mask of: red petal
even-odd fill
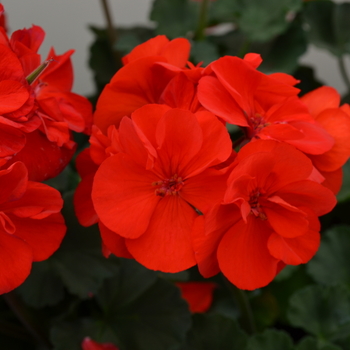
[[[322,183],[322,185],[329,189],[336,195],[340,191],[342,184],[343,177],[343,173],[342,168],[340,168],[332,172],[322,172],[322,174],[325,179]]]
[[[182,271],[195,265],[196,263],[192,246],[192,238],[191,238],[194,221],[198,215],[192,207],[180,198],[175,196],[166,196],[160,200],[155,210],[147,230],[143,235],[136,239],[126,239],[126,246],[135,259],[149,269],[172,273]]]
[[[69,91],[72,89],[73,81],[73,69],[70,57],[74,52],[74,50],[70,50],[61,55],[56,55],[56,53],[52,47],[47,57],[48,60],[53,59],[44,71],[40,76],[40,81],[45,83],[52,87],[62,91]]]
[[[160,95],[171,78],[175,73],[164,71],[164,75],[158,76],[159,71],[151,69],[155,62],[159,62],[160,58],[147,57],[130,63],[118,71],[112,79],[110,83],[106,85],[99,98],[94,116],[94,123],[105,133],[109,125],[114,125],[118,126],[123,116],[128,116],[137,109],[146,104],[153,103],[157,103]],[[115,103],[115,101],[121,101],[121,103]]]
[[[257,141],[251,142],[241,148],[235,161],[238,163],[243,159],[258,152],[267,152],[273,155],[274,162],[273,169],[269,168],[267,170],[271,173],[269,177],[268,187],[266,188],[270,193],[274,193],[277,189],[286,185],[286,184],[305,179],[309,177],[313,170],[313,165],[309,158],[304,155],[304,154],[293,147],[287,144],[275,141],[263,140],[259,140]],[[257,174],[250,173],[258,178],[261,177],[261,169],[268,167],[263,165],[257,167]],[[256,162],[260,163],[258,155]],[[254,161],[251,165],[254,166]]]
[[[98,217],[93,205],[92,198],[91,199],[92,187],[95,173],[91,173],[86,175],[78,185],[74,194],[74,210],[79,222],[83,226],[88,227],[98,222]]]
[[[293,238],[286,238],[274,233],[270,237],[268,241],[268,247],[271,254],[276,258],[281,260],[285,263],[291,265],[298,265],[303,263],[307,263],[315,254],[319,248],[320,240],[320,234],[316,231],[312,230],[308,230],[308,232],[301,236]]]
[[[319,184],[312,181],[304,180],[306,181],[298,181],[287,185],[277,191],[275,195],[279,196],[288,203],[296,207],[306,207],[313,211],[317,216],[323,215],[329,212],[333,209],[336,204],[336,199],[334,195],[330,190]]]
[[[290,122],[290,124],[304,133],[304,138],[297,140],[289,140],[288,143],[294,146],[300,150],[306,153],[311,154],[320,154],[324,153],[332,148],[334,144],[334,140],[332,136],[323,128],[317,123],[313,124],[308,122],[298,121]]]
[[[64,169],[71,159],[75,151],[75,146],[71,149],[64,147],[60,147],[55,143],[48,140],[45,134],[37,130],[33,132],[26,134],[26,143],[22,150],[15,155],[7,164],[8,165],[18,161],[22,162],[27,166],[29,180],[36,181],[43,181],[56,176]]]
[[[227,160],[232,152],[232,142],[225,126],[211,113],[206,111],[197,112],[196,115],[203,133],[203,141],[201,149],[192,162],[188,166],[184,172],[189,176],[193,176],[197,174],[210,166],[214,166]]]
[[[112,253],[118,257],[128,258],[132,259],[133,258],[131,254],[129,252],[127,248],[125,243],[125,239],[114,232],[110,230],[104,225],[100,222],[99,223],[99,228],[101,236],[103,243],[111,253]]]
[[[263,207],[269,223],[276,233],[284,237],[293,238],[305,234],[307,231],[309,226],[309,222],[305,213],[297,208],[290,205],[277,196],[273,196],[264,201]]]
[[[254,94],[261,80],[264,75],[256,70],[249,64],[245,61],[237,57],[225,56],[216,61],[211,64],[211,67],[215,73],[218,79],[224,87],[230,94],[239,106],[247,115],[251,114],[254,103]]]
[[[0,124],[0,137],[1,141],[0,148],[0,157],[8,159],[9,158],[17,153],[22,150],[26,142],[26,138],[25,134],[21,131],[13,127],[6,125]]]
[[[158,180],[154,173],[146,170],[135,163],[132,158],[125,154],[117,154],[105,160],[96,173],[92,193],[92,198],[96,212],[103,224],[113,231],[124,237],[131,238],[135,238],[140,236],[146,231],[153,213],[160,197],[155,195],[155,187],[151,184]]]
[[[207,109],[213,113],[227,122],[233,124],[241,126],[248,126],[248,122],[244,113],[240,107],[234,99],[219,81],[219,80],[213,77],[209,76],[200,79],[198,87],[198,98],[201,104]]]
[[[331,172],[343,166],[350,156],[350,145],[349,141],[350,137],[350,117],[346,113],[339,109],[329,109],[320,113],[317,120],[328,133],[334,138],[335,142],[334,146],[327,152],[321,155],[316,155],[310,157],[317,168],[324,171]]]
[[[185,184],[182,188],[180,192],[180,196],[186,201],[196,208],[200,210],[202,213],[206,212],[209,208],[222,201],[226,188],[226,183],[227,175],[222,175],[222,173],[215,169],[207,169],[202,173],[190,178],[186,179]]]
[[[45,218],[54,213],[58,213],[62,209],[63,201],[59,192],[55,189],[47,185],[35,182],[29,181],[27,185],[26,192],[19,198],[14,201],[8,202],[2,210],[6,212],[6,213],[10,213],[22,218],[30,217],[34,219],[40,219]]]
[[[189,306],[190,311],[193,313],[203,313],[207,311],[210,307],[212,303],[213,299],[213,294],[214,290],[217,286],[217,284],[210,282],[177,282],[176,284],[180,289],[182,298],[186,300]]]
[[[33,253],[33,261],[41,261],[46,259],[54,253],[58,249],[65,234],[66,228],[64,220],[61,214],[53,214],[45,218],[39,220],[28,218],[21,218],[11,214],[11,219],[16,227],[15,235],[23,240],[30,246]]]
[[[229,204],[227,205],[215,206],[212,210],[203,216],[196,218],[195,227],[193,238],[193,244],[195,252],[195,256],[200,273],[207,278],[216,274],[220,271],[217,259],[217,252],[218,246],[223,236],[237,221],[241,220],[241,214],[236,204]]]
[[[83,340],[81,347],[82,345],[82,350],[119,350],[118,348],[111,343],[98,343],[87,337]]]
[[[27,170],[23,163],[18,162],[4,170],[0,170],[0,181],[1,185],[0,196],[0,200],[1,210],[7,207],[8,204],[19,199],[25,192],[27,188],[28,181],[28,177]]]
[[[268,250],[267,245],[268,239],[272,232],[268,225],[260,219],[250,215],[246,224],[242,220],[233,226],[224,236],[220,243],[218,250],[218,255],[219,265],[222,272],[234,285],[241,289],[253,290],[265,286],[272,281],[276,274],[279,260],[271,256]]]
[[[27,101],[29,97],[29,93],[26,87],[21,84],[20,82],[8,80],[0,81],[0,113],[1,115],[12,112],[20,108]]]
[[[330,108],[338,108],[340,101],[340,96],[338,92],[334,88],[327,86],[323,86],[308,93],[301,97],[302,102],[306,104],[311,114],[315,119],[323,110]]]
[[[0,81],[6,80],[10,80],[23,81],[24,77],[23,69],[21,64],[18,58],[14,52],[8,47],[4,45],[0,45]]]
[[[17,287],[24,282],[24,281],[28,276],[30,272],[33,259],[31,247],[27,243],[13,235],[1,232],[0,237],[0,295],[9,292]]]
[[[134,125],[131,119],[126,117],[122,119],[119,128],[119,140],[123,150],[126,153],[133,159],[133,161],[142,166],[149,168],[153,167],[153,158],[156,157],[156,152],[153,148],[149,141],[145,138],[141,141],[134,127]]]
[[[76,158],[76,162],[75,165],[78,172],[81,177],[83,178],[89,174],[91,173],[95,173],[97,171],[98,167],[92,159],[90,154],[91,148],[87,148],[80,152]]]
[[[168,177],[177,174],[183,178],[188,175],[185,171],[198,153],[202,146],[203,142],[203,136],[201,128],[195,115],[188,111],[177,109],[172,109],[165,113],[157,125],[156,138],[159,150],[158,153],[162,163],[165,164],[169,172]]]
[[[165,113],[170,110],[170,107],[164,105],[148,104],[138,109],[132,113],[132,119],[134,122],[134,126],[137,133],[139,137],[144,144],[150,154],[156,156],[155,150],[153,150],[158,147],[156,140],[156,134],[155,130],[160,120]],[[153,149],[148,146],[149,142],[151,143],[154,149]]]
[[[125,65],[139,58],[151,56],[163,56],[169,63],[174,65],[178,67],[184,67],[189,57],[190,48],[190,44],[188,40],[183,38],[178,38],[170,41],[163,35],[159,35],[135,47],[128,55],[124,56],[122,60],[124,65]]]

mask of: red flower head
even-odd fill
[[[2,4],[0,4],[0,27],[2,27],[6,33],[7,29],[7,25],[6,21],[7,22],[5,13],[4,8]]]
[[[187,39],[180,38],[170,41],[164,36],[157,36],[133,49],[123,60],[125,66],[119,70],[104,89],[99,98],[94,116],[94,122],[105,134],[109,125],[118,125],[124,116],[129,116],[132,112],[146,104],[166,104],[171,107],[185,109],[195,112],[201,108],[196,95],[196,87],[203,68],[193,66],[188,60],[190,45]]]
[[[322,126],[318,124],[310,114],[305,106],[296,95],[300,91],[292,86],[298,82],[292,77],[282,73],[276,73],[268,76],[256,70],[261,61],[260,56],[255,54],[249,54],[243,59],[227,56],[219,59],[208,66],[205,71],[207,75],[200,80],[198,88],[198,97],[201,104],[226,122],[241,126],[246,136],[246,140],[267,139],[272,139],[289,143],[305,153],[310,154],[322,154],[331,149],[334,143],[333,139]]]
[[[91,105],[88,100],[71,92],[73,77],[70,57],[73,52],[72,50],[58,57],[52,48],[47,59],[42,65],[40,56],[37,52],[44,38],[45,33],[40,27],[34,26],[29,29],[19,30],[13,33],[9,40],[4,30],[0,31],[0,134],[2,142],[0,148],[0,166],[6,163],[6,167],[19,160],[23,161],[28,168],[30,180],[41,181],[55,176],[64,168],[71,158],[75,150],[75,145],[71,135],[71,131],[88,132],[92,119]]]
[[[182,298],[186,300],[189,306],[189,310],[193,313],[203,313],[209,310],[213,300],[213,293],[218,284],[211,282],[179,282],[175,284],[180,288]]]
[[[94,341],[88,337],[86,337],[81,344],[82,350],[119,350],[116,346],[111,343],[98,343]]]
[[[114,142],[120,151],[102,162],[93,179],[92,200],[99,219],[102,239],[109,250],[119,256],[122,245],[131,256],[148,268],[168,272],[177,272],[193,266],[195,262],[191,239],[194,221],[200,212],[204,213],[213,205],[221,201],[225,188],[225,175],[223,170],[217,170],[213,167],[225,161],[232,153],[231,142],[224,126],[210,112],[199,112],[195,114],[185,110],[173,109],[164,105],[147,105],[134,112],[130,118],[125,117],[114,134]]]
[[[334,146],[328,151],[319,155],[308,155],[314,165],[321,173],[326,178],[322,184],[326,186],[336,193],[340,190],[342,179],[342,167],[348,159],[350,155],[350,109],[348,104],[339,107],[340,99],[340,95],[334,88],[323,86],[301,97],[301,101],[306,104],[311,114],[314,118],[334,139]]]
[[[63,202],[58,191],[44,184],[28,181],[27,168],[20,162],[16,162],[5,170],[0,170],[0,261],[0,294],[7,293],[21,284],[30,273],[32,262],[45,260],[58,248],[65,233],[66,229],[63,218],[60,212]]]
[[[246,145],[240,151],[235,161],[235,166],[228,179],[228,186],[223,203],[212,210],[205,218],[206,236],[197,236],[195,240],[196,257],[201,272],[206,278],[220,271],[238,288],[252,290],[267,285],[286,264],[297,265],[309,261],[317,251],[320,241],[318,216],[328,213],[336,203],[335,197],[330,190],[309,179],[313,170],[313,166],[309,158],[294,148],[284,143],[260,140]]]

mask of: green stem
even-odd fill
[[[118,54],[115,49],[115,44],[117,40],[117,32],[114,26],[108,1],[109,0],[101,0],[103,11],[107,25],[107,34],[111,49],[113,53],[116,64],[117,64],[118,67],[120,63],[120,58]]]
[[[3,297],[7,304],[13,312],[25,327],[36,340],[44,345],[49,349],[52,349],[52,346],[46,335],[42,329],[34,319],[32,315],[26,306],[17,296],[14,292],[9,292],[11,293],[4,294]]]
[[[205,36],[205,32],[204,34],[207,24],[207,16],[208,12],[209,0],[202,0],[201,3],[200,9],[199,18],[197,29],[195,33],[195,39],[199,41],[200,41],[204,40]]]
[[[338,63],[341,74],[344,81],[346,85],[348,92],[350,92],[350,81],[349,76],[346,69],[344,60],[344,56],[343,55],[339,57],[338,58]]]
[[[239,307],[241,315],[241,323],[242,327],[246,330],[248,334],[253,334],[257,332],[255,323],[252,310],[246,293],[245,291],[240,289],[235,286],[224,277],[225,282]]]

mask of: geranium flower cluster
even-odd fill
[[[336,203],[335,195],[341,186],[342,166],[350,155],[350,110],[348,105],[339,106],[340,98],[333,88],[323,87],[299,98],[296,80],[290,75],[279,73],[268,75],[258,72],[261,56],[251,53],[242,58],[226,56],[213,62],[205,68],[189,63],[190,42],[182,38],[169,41],[165,36],[158,36],[137,47],[123,58],[124,67],[119,70],[102,92],[97,104],[89,147],[78,156],[77,168],[82,178],[75,195],[76,214],[83,226],[99,223],[105,257],[112,253],[120,257],[133,258],[148,268],[168,272],[178,272],[197,265],[203,276],[210,277],[221,271],[238,288],[251,290],[267,285],[287,264],[296,265],[308,262],[318,250],[320,239],[320,225],[318,217],[331,211]],[[226,127],[227,123],[235,125],[241,134],[232,141]]]
[[[46,259],[59,247],[66,230],[64,219],[60,213],[63,203],[60,192],[40,182],[55,176],[67,165],[74,153],[76,146],[71,134],[72,131],[82,132],[91,129],[92,111],[90,103],[83,97],[71,92],[73,77],[71,59],[72,50],[58,56],[52,48],[44,63],[37,52],[45,36],[43,29],[34,25],[29,29],[17,30],[9,38],[5,27],[6,21],[3,5],[0,5],[0,177],[0,258],[1,262],[0,273],[0,294],[8,292],[20,285],[30,273],[32,262]]]

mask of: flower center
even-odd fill
[[[152,183],[153,186],[157,186],[159,187],[155,190],[155,194],[158,196],[164,197],[168,195],[178,195],[179,190],[180,191],[184,184],[183,179],[176,174],[169,179],[166,179],[161,181],[157,181]]]
[[[251,213],[263,220],[267,220],[267,217],[265,213],[264,213],[260,203],[259,202],[259,198],[262,194],[259,189],[257,189],[251,193],[250,196],[249,202],[251,209]]]
[[[269,123],[267,123],[263,117],[263,116],[258,113],[255,114],[255,115],[249,118],[249,122],[251,126],[251,137],[253,137],[258,133],[265,127],[271,124]]]

